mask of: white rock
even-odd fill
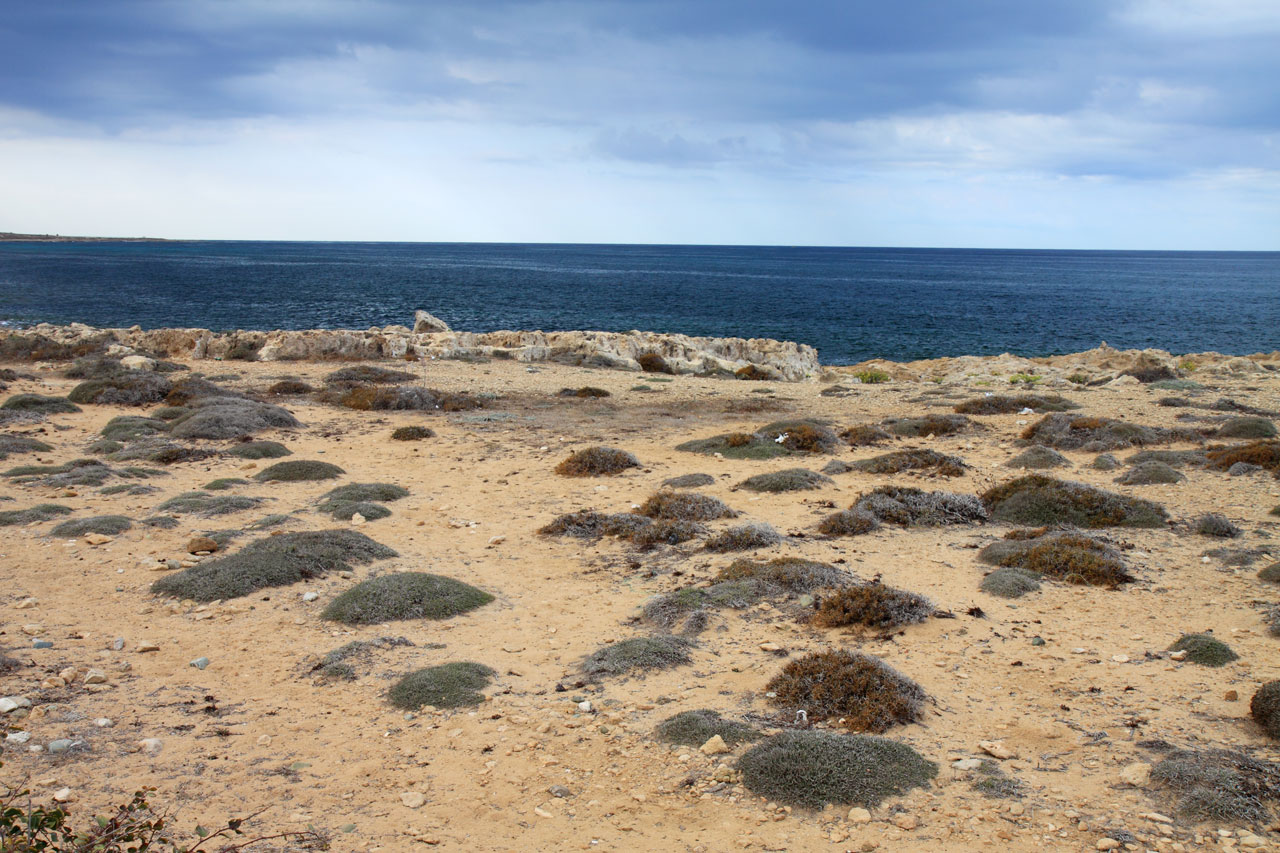
[[[156,361],[148,357],[134,354],[126,356],[121,359],[121,365],[127,369],[132,370],[154,371],[157,365]]]
[[[365,516],[358,512],[352,513],[351,520],[352,525],[359,526],[365,524],[367,520]]]
[[[103,717],[104,718],[97,718],[93,721],[95,726],[101,728],[109,728],[114,726],[114,723],[111,719]]]
[[[313,591],[309,591],[302,596],[303,602],[311,602],[316,601],[319,597],[319,593]]]
[[[85,676],[84,681],[85,684],[102,684],[108,681],[106,673],[98,669],[90,669]]]
[[[18,731],[14,732],[10,732],[5,738],[6,742],[19,745],[27,742],[30,740],[31,736],[30,732],[24,731]]]
[[[58,790],[52,795],[52,799],[56,802],[61,803],[66,803],[72,800],[72,793],[70,787],[63,787]]]
[[[975,770],[982,766],[984,760],[975,758],[969,758],[965,759],[957,759],[952,765],[954,769],[962,771],[968,771]]]
[[[414,334],[449,332],[452,331],[448,324],[428,312],[424,310],[416,310],[414,318],[414,325],[412,330]]]
[[[871,822],[872,818],[871,814],[867,809],[859,807],[853,807],[848,813],[847,818],[850,823],[857,824],[866,824]]]
[[[425,795],[419,792],[410,791],[399,794],[401,803],[406,807],[412,809],[416,809],[422,807],[426,801]]]
[[[1017,757],[1016,753],[1009,749],[1001,741],[982,741],[978,745],[981,750],[987,754],[998,759],[1003,760],[1013,759]]]
[[[137,744],[141,751],[145,752],[150,755],[155,755],[160,753],[163,747],[163,741],[158,738],[148,738],[140,740]]]

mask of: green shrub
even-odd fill
[[[154,372],[137,370],[126,370],[113,374],[84,381],[73,388],[67,398],[73,403],[107,405],[149,405],[162,402],[173,388],[169,379]]]
[[[1202,384],[1192,380],[1182,379],[1164,379],[1149,383],[1149,387],[1153,389],[1173,391],[1190,391],[1199,390],[1205,388]]]
[[[663,481],[662,486],[664,488],[676,489],[683,488],[696,488],[714,484],[715,478],[708,474],[698,473],[677,476]]]
[[[409,619],[444,619],[470,611],[493,601],[494,597],[488,593],[455,579],[433,574],[417,572],[399,572],[379,576],[360,583],[336,597],[322,612],[323,618],[349,625],[362,625]]]
[[[9,477],[20,483],[37,482],[48,487],[57,488],[80,486],[101,486],[108,477],[116,475],[115,471],[97,459],[78,459],[59,465],[20,466],[4,472],[4,476]]]
[[[712,537],[704,544],[707,550],[720,553],[770,547],[783,541],[781,535],[769,524],[762,522],[754,522],[728,528]]]
[[[100,434],[106,438],[118,441],[134,441],[169,432],[169,426],[165,421],[153,418],[134,416],[118,416],[113,418],[100,430]]]
[[[191,411],[172,421],[171,436],[181,439],[229,439],[251,434],[264,429],[277,428],[293,428],[302,425],[290,413],[281,407],[249,400],[225,397],[210,398],[193,401]]]
[[[880,384],[889,382],[891,378],[888,373],[880,370],[870,369],[855,373],[854,376],[861,384]]]
[[[151,411],[150,416],[156,419],[162,420],[167,422],[175,420],[193,411],[185,406],[162,406]]]
[[[20,454],[38,452],[47,452],[53,449],[49,444],[25,436],[9,435],[0,435],[0,460],[6,459],[10,454]]]
[[[109,515],[82,519],[69,520],[54,527],[49,534],[53,536],[67,538],[76,538],[92,533],[110,536],[116,536],[130,529],[132,525],[131,520],[126,517],[117,515]]]
[[[556,474],[569,477],[584,477],[614,475],[631,468],[639,468],[640,464],[636,457],[631,453],[613,448],[598,446],[578,451],[558,464],[555,469]]]
[[[1131,455],[1125,460],[1125,464],[1135,466],[1150,462],[1160,462],[1175,468],[1186,466],[1203,466],[1206,462],[1206,457],[1204,451],[1196,450],[1183,451],[1165,450],[1144,450]]]
[[[23,510],[14,510],[0,511],[0,526],[6,526],[25,525],[30,523],[47,521],[62,515],[72,514],[73,510],[69,507],[53,504],[39,504]]]
[[[261,482],[292,482],[334,479],[345,473],[343,469],[331,463],[309,460],[290,460],[272,465],[257,473],[253,478]]]
[[[1187,651],[1187,660],[1202,665],[1212,667],[1220,667],[1239,658],[1237,654],[1226,644],[1208,634],[1197,633],[1183,635],[1168,648],[1170,652]]]
[[[1269,817],[1266,805],[1280,799],[1280,765],[1260,760],[1240,752],[1224,750],[1207,750],[1201,751],[1173,750],[1152,768],[1151,780],[1172,795],[1175,812],[1193,820],[1236,826],[1265,822]]]
[[[692,710],[679,713],[664,720],[655,728],[655,735],[658,740],[669,743],[693,746],[701,746],[713,737],[718,736],[730,747],[743,743],[759,740],[764,735],[749,724],[723,719],[718,711],[706,710]]]
[[[1060,396],[1047,396],[1032,394],[1008,395],[997,395],[993,394],[965,401],[953,407],[956,413],[968,415],[975,414],[987,415],[1020,413],[1027,409],[1031,409],[1037,413],[1060,412],[1079,408],[1078,404]]]
[[[589,655],[582,664],[582,671],[590,678],[597,679],[603,676],[626,674],[636,670],[665,669],[689,663],[691,659],[687,650],[694,644],[686,638],[668,635],[657,635],[630,639],[612,643],[601,648]]]
[[[1,406],[0,409],[12,411],[31,412],[42,414],[74,413],[82,410],[66,398],[27,393],[10,396]]]
[[[892,440],[893,436],[887,431],[879,426],[871,424],[852,426],[842,431],[839,436],[847,445],[854,448],[881,444]]]
[[[1257,465],[1269,471],[1280,472],[1280,441],[1256,441],[1245,444],[1210,448],[1206,453],[1209,467],[1224,471],[1241,462]]]
[[[1034,470],[1041,470],[1059,467],[1069,467],[1071,463],[1066,457],[1050,448],[1036,445],[1003,464],[1006,467]]]
[[[1100,454],[1094,459],[1090,465],[1091,468],[1102,471],[1112,471],[1118,469],[1121,465],[1120,461],[1114,456],[1110,454]]]
[[[728,459],[742,459],[763,460],[792,455],[793,451],[776,442],[749,433],[726,433],[709,438],[685,442],[676,446],[675,450],[711,455],[718,454]]]
[[[1199,434],[1189,429],[1166,429],[1140,425],[1103,417],[1051,413],[1026,428],[1020,437],[1029,442],[1058,449],[1078,449],[1095,452],[1179,441],[1201,441]]]
[[[758,437],[782,446],[790,451],[804,453],[833,453],[842,446],[842,441],[826,422],[809,419],[795,419],[773,422],[762,427],[754,434]]]
[[[649,549],[661,544],[677,544],[707,535],[709,531],[705,526],[696,522],[681,520],[660,520],[653,523],[644,518],[645,523],[633,530],[614,534],[631,540],[639,549]]]
[[[202,491],[193,491],[180,494],[163,502],[157,507],[157,511],[184,514],[195,514],[205,516],[216,516],[251,509],[263,502],[261,498],[227,495],[214,496]]]
[[[879,737],[864,735],[846,735],[828,731],[811,730],[807,731],[784,731],[765,740],[748,750],[737,763],[745,786],[759,796],[784,804],[819,809],[828,804],[855,805],[873,808],[888,797],[903,794],[914,788],[926,788],[937,774],[937,766],[923,758],[909,746]]]
[[[1104,491],[1084,484],[1062,481],[1039,474],[1032,474],[998,485],[979,496],[993,520],[1036,527],[1066,524],[1083,528],[1097,528],[1113,526],[1140,527],[1164,527],[1168,519],[1164,508],[1152,502]]]
[[[867,512],[880,521],[905,526],[939,526],[962,523],[983,522],[989,517],[987,511],[975,496],[938,491],[928,492],[910,487],[884,486],[860,496],[850,508]]]
[[[706,626],[706,612],[722,608],[741,609],[748,607],[764,598],[770,588],[764,584],[749,580],[719,581],[706,587],[687,587],[652,597],[644,606],[641,617],[648,624],[670,631],[683,621],[684,625],[680,632],[685,635],[699,634]]]
[[[735,517],[739,514],[731,509],[720,500],[711,496],[695,493],[667,491],[659,491],[646,500],[639,510],[639,514],[652,518],[695,521],[703,521]]]
[[[894,725],[914,722],[919,718],[926,695],[922,688],[878,658],[870,655],[840,649],[814,653],[789,661],[780,673],[768,682],[767,690],[774,694],[771,701],[790,712],[805,710],[811,721],[834,719],[837,724],[854,731],[882,732]]]
[[[249,441],[238,443],[227,449],[227,453],[238,458],[250,460],[281,458],[293,454],[284,445],[273,441]]]
[[[336,518],[349,519],[355,511],[369,519],[372,517],[365,510],[372,506],[375,517],[386,517],[391,512],[376,504],[399,500],[409,495],[409,490],[397,485],[382,483],[356,483],[338,487],[328,492],[320,498],[317,511],[332,514]]]
[[[899,473],[910,470],[932,470],[943,476],[962,476],[967,467],[959,457],[947,455],[928,449],[909,449],[885,454],[868,459],[853,462],[850,467],[855,470],[875,474]]]
[[[392,370],[374,365],[361,364],[342,368],[327,375],[324,380],[326,385],[331,386],[371,384],[396,384],[415,381],[417,377],[412,373]]]
[[[238,477],[226,477],[213,480],[203,486],[203,490],[214,491],[219,491],[228,490],[237,485],[248,485],[251,481]]]
[[[353,530],[330,530],[288,533],[256,540],[235,553],[199,564],[163,578],[152,585],[151,592],[200,601],[237,598],[262,589],[288,585],[336,571],[351,571],[354,565],[397,556],[396,552]]]
[[[1090,381],[1089,376],[1083,373],[1076,372],[1067,376],[1066,379],[1073,384],[1078,385],[1087,385]]]
[[[880,527],[880,523],[876,516],[869,512],[861,509],[849,509],[837,512],[824,518],[818,525],[818,532],[824,535],[833,536],[851,536],[867,534]]]
[[[1258,578],[1267,582],[1280,584],[1280,561],[1265,567],[1258,572]]]
[[[1037,575],[1046,575],[1073,584],[1106,586],[1112,588],[1136,580],[1128,571],[1118,552],[1106,544],[1072,531],[1049,531],[1041,529],[1028,531],[1013,531],[1005,539],[988,545],[977,555],[980,561],[1001,567],[1022,569]]]
[[[307,382],[296,379],[286,379],[275,382],[267,388],[266,393],[272,396],[291,396],[302,395],[312,393],[315,389]]]
[[[1160,381],[1175,380],[1179,378],[1175,371],[1164,365],[1139,366],[1123,371],[1120,375],[1133,377],[1143,384],[1149,384]]]
[[[748,558],[738,558],[716,576],[717,581],[751,580],[765,585],[766,590],[772,592],[805,593],[821,588],[842,586],[849,581],[849,576],[844,572],[828,564],[797,557],[783,557],[765,561],[755,561]]]
[[[1187,478],[1174,468],[1164,462],[1152,460],[1136,465],[1114,481],[1120,484],[1133,485],[1170,484],[1181,482]]]
[[[757,492],[774,493],[803,490],[815,490],[833,484],[832,480],[824,475],[802,468],[791,468],[784,470],[759,474],[748,478],[739,484],[738,487]]]
[[[998,568],[985,576],[979,586],[982,591],[1001,598],[1019,598],[1029,592],[1039,590],[1041,585],[1038,574],[1019,568]]]
[[[971,427],[973,422],[962,414],[929,414],[924,416],[889,419],[883,422],[886,429],[892,434],[905,437],[925,437],[956,434]]]
[[[488,686],[496,673],[491,667],[472,662],[454,662],[416,671],[400,679],[390,690],[389,699],[394,706],[407,710],[416,710],[428,705],[442,709],[476,706],[485,702],[485,697],[479,691]]]
[[[584,539],[591,539],[598,538],[602,535],[602,528],[608,515],[591,510],[582,510],[575,512],[561,515],[538,530],[538,534],[553,536],[567,536]]]
[[[855,625],[879,629],[886,629],[923,622],[934,613],[935,607],[927,598],[911,592],[874,582],[866,584],[843,587],[816,600],[813,624],[828,628]]]
[[[1251,699],[1250,708],[1251,716],[1270,738],[1280,740],[1280,680],[1273,680],[1262,685]]]
[[[1238,417],[1228,419],[1214,432],[1214,436],[1220,438],[1253,439],[1260,439],[1273,438],[1277,436],[1277,430],[1274,424],[1270,420],[1260,417]]]
[[[396,428],[391,435],[392,440],[401,441],[415,441],[435,437],[435,432],[431,429],[427,427],[414,425]]]
[[[1200,535],[1218,538],[1236,538],[1242,535],[1242,530],[1220,514],[1214,513],[1206,513],[1196,518],[1191,524],[1193,531]]]

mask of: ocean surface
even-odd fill
[[[1089,349],[1104,340],[1115,347],[1158,347],[1177,353],[1211,350],[1234,354],[1280,349],[1280,253],[1132,252],[701,246],[252,242],[0,243],[0,322],[82,322],[97,326],[192,327],[227,329],[363,328],[412,322],[414,309],[427,309],[457,329],[642,330],[712,336],[768,337],[813,344],[824,363],[839,365],[877,356],[897,360],[967,354],[1048,355]]]

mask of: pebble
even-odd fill
[[[905,830],[913,830],[919,827],[920,823],[918,819],[914,815],[904,814],[897,814],[892,819],[892,823],[899,828]]]
[[[996,741],[982,741],[978,745],[981,750],[987,754],[1001,760],[1016,758],[1016,753],[1006,747],[1002,742]]]
[[[137,652],[142,653],[155,652],[159,650],[158,644],[150,641],[142,641],[137,645],[136,650]]]
[[[1095,845],[1095,849],[1101,851],[1106,851],[1118,849],[1122,846],[1118,840],[1107,837],[1099,839]]]
[[[5,736],[6,742],[14,744],[22,744],[26,743],[30,740],[31,736],[30,732],[24,731],[17,731],[15,732],[11,732]]]
[[[848,821],[853,824],[866,824],[871,822],[872,818],[871,813],[867,809],[859,807],[855,807],[850,809],[847,816]]]
[[[367,520],[365,516],[358,512],[352,514],[350,520],[352,525],[359,526],[365,524]]]
[[[38,639],[33,641],[32,646],[36,649],[44,649],[53,648],[54,645],[52,641]]]
[[[425,795],[419,792],[401,792],[400,797],[401,804],[411,809],[416,809],[422,807],[426,801]]]
[[[759,647],[761,651],[770,652],[777,652],[781,650],[781,646],[779,644],[771,642],[760,643]]]
[[[113,640],[111,647],[113,651],[120,651],[124,649],[126,642],[123,637],[118,637]]]
[[[1142,787],[1149,783],[1150,777],[1151,765],[1141,762],[1135,762],[1125,766],[1118,772],[1118,778],[1121,783],[1135,787]]]
[[[72,740],[63,738],[50,741],[47,746],[47,750],[51,753],[59,753],[64,752],[71,748],[73,744]]]
[[[700,748],[701,752],[706,755],[716,755],[730,752],[730,749],[721,736],[717,734],[708,739]]]
[[[588,713],[592,712],[593,708],[592,704],[588,699],[583,701],[579,702],[577,706],[580,711],[584,713]]]
[[[114,723],[111,719],[103,717],[104,718],[97,718],[93,721],[95,726],[99,728],[109,728],[114,726]]]
[[[1239,700],[1239,693],[1235,690],[1227,690],[1224,695],[1224,701],[1234,702]]]
[[[22,610],[34,608],[38,603],[38,599],[31,596],[20,601],[13,605],[14,609]]]
[[[316,601],[319,597],[319,592],[309,591],[302,596],[302,600],[305,602],[311,602]]]
[[[150,755],[155,755],[161,752],[163,745],[163,741],[158,738],[148,738],[139,740],[137,744],[141,751],[145,752]]]
[[[72,793],[69,787],[63,787],[55,792],[52,796],[52,798],[55,802],[62,803],[66,803],[72,801]]]
[[[31,707],[31,701],[23,697],[0,697],[0,713],[8,714],[20,708],[27,708]]]
[[[113,541],[113,537],[97,533],[88,533],[83,538],[84,541],[91,546],[96,546],[106,544]]]
[[[203,671],[210,663],[209,658],[201,656],[191,661],[189,665]]]
[[[1188,655],[1188,651],[1184,649],[1173,653],[1170,656],[1171,659],[1177,661],[1181,661],[1186,659]]]
[[[1130,661],[1130,659],[1127,655],[1119,654],[1111,657],[1111,661],[1118,663],[1126,663]]]
[[[953,768],[962,771],[968,771],[975,770],[982,766],[983,759],[971,758],[959,759],[953,762]]]
[[[560,785],[554,785],[549,788],[548,792],[551,796],[562,799],[571,796],[571,792],[567,787]]]
[[[102,684],[108,681],[106,673],[99,669],[90,669],[84,677],[84,684]]]

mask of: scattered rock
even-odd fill
[[[853,807],[848,813],[847,818],[850,823],[857,825],[870,823],[872,819],[871,813],[867,809],[859,807]]]
[[[309,591],[302,596],[302,600],[305,602],[311,602],[316,601],[319,597],[319,593],[313,591]]]
[[[730,752],[730,748],[718,733],[709,739],[699,748],[701,752],[706,755],[716,755]]]
[[[204,552],[212,553],[219,551],[219,546],[217,542],[211,538],[203,536],[198,536],[189,540],[185,547],[186,553],[193,554]]]
[[[96,546],[106,544],[113,541],[113,537],[98,533],[88,533],[83,536],[83,540],[88,544],[92,546]]]
[[[1118,781],[1124,784],[1135,787],[1143,787],[1149,783],[1151,766],[1142,762],[1135,762],[1125,766],[1118,772]]]
[[[73,797],[70,787],[63,787],[58,790],[52,795],[52,799],[56,802],[61,803],[69,803],[73,798]]]
[[[954,769],[962,771],[970,771],[975,770],[982,766],[984,760],[975,758],[969,758],[965,759],[957,759],[952,765]]]
[[[53,754],[57,754],[68,751],[73,745],[74,741],[64,738],[51,741],[47,744],[47,751]]]
[[[892,823],[897,827],[904,830],[914,830],[920,826],[919,819],[913,815],[899,813],[892,818]]]
[[[106,673],[98,669],[91,669],[85,674],[84,681],[85,684],[102,684],[108,681]]]
[[[1008,748],[1000,741],[982,741],[978,745],[981,750],[985,753],[1000,760],[1006,760],[1016,758],[1017,754]]]
[[[1118,849],[1122,846],[1121,842],[1113,838],[1105,837],[1098,840],[1095,845],[1095,849],[1101,851],[1106,851]],[[1133,380],[1132,384],[1137,382],[1137,380]],[[1126,377],[1131,379],[1133,377]]]
[[[409,791],[411,792],[404,792],[399,795],[401,803],[406,807],[412,809],[417,809],[426,804],[426,796],[420,792]]]
[[[158,738],[146,738],[139,741],[137,744],[140,750],[150,755],[156,755],[160,753],[163,747],[163,741]]]
[[[209,658],[201,656],[191,661],[189,665],[203,671],[210,663]]]

